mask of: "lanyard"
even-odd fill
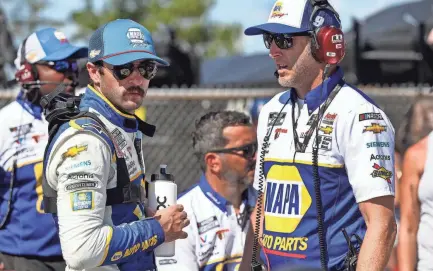
[[[305,134],[303,143],[299,142],[299,138],[298,134],[296,130],[297,126],[294,119],[295,107],[292,103],[292,127],[295,144],[296,152],[300,152],[304,153],[312,136],[313,132],[317,127],[320,119],[321,120],[324,113],[327,109],[344,84],[344,80],[340,78],[340,80],[331,92],[328,97],[323,106],[319,110],[318,115],[312,114],[308,122],[311,123],[310,128]]]

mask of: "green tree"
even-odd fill
[[[153,33],[155,39],[158,34],[158,29],[163,25],[168,26],[175,30],[177,38],[181,43],[187,44],[196,55],[206,58],[231,55],[239,53],[240,49],[239,42],[239,38],[241,35],[241,27],[238,23],[229,25],[208,21],[208,13],[215,3],[215,0],[108,0],[101,10],[96,11],[92,0],[86,0],[85,6],[81,9],[72,13],[72,19],[79,27],[77,35],[72,38],[79,39],[87,39],[90,33],[105,23],[118,18],[129,18],[142,24]]]

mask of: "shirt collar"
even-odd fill
[[[118,109],[101,93],[97,90],[92,87],[93,86],[88,85],[84,96],[80,104],[80,109],[84,110],[88,110],[90,108],[94,109],[115,125],[120,127],[129,133],[132,132],[136,132],[138,129],[138,122],[134,115],[129,114],[122,112]]]
[[[324,102],[325,102],[329,95],[341,79],[343,78],[344,74],[341,68],[337,67],[336,71],[321,84],[316,87],[308,92],[305,97],[305,102],[307,106],[309,114],[311,114]],[[284,104],[290,96],[292,103],[296,101],[297,97],[295,89],[291,89],[279,97],[280,103]],[[321,94],[323,90],[323,95]]]
[[[42,118],[42,108],[40,105],[32,103],[25,98],[24,95],[24,90],[21,90],[18,95],[16,99],[16,100],[23,108],[25,110],[35,118],[41,120]]]
[[[211,187],[206,178],[204,174],[202,174],[202,175],[199,182],[199,186],[206,197],[214,204],[223,212],[226,213],[227,211],[226,205],[231,204],[222,196]],[[254,206],[255,203],[254,194],[250,188],[248,188],[243,192],[242,197],[242,202],[250,206]]]

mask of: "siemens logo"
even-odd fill
[[[89,160],[85,161],[82,161],[78,163],[73,164],[67,167],[66,169],[73,169],[82,167],[86,167],[91,165],[91,161]]]
[[[372,148],[376,147],[377,148],[390,147],[390,146],[389,142],[370,142],[366,144],[367,146],[367,148]]]

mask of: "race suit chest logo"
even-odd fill
[[[264,246],[268,249],[286,251],[302,251],[307,249],[307,245],[308,238],[303,236],[296,236],[286,237],[285,234],[294,232],[312,204],[312,199],[303,181],[297,168],[295,166],[273,165],[268,173],[266,186],[264,211],[265,213],[265,230],[273,233],[271,234],[264,234]],[[279,236],[278,232],[284,234],[284,236]]]
[[[372,123],[372,124],[368,126],[364,126],[363,133],[368,132],[372,132],[374,134],[379,134],[387,130],[387,126],[381,125],[377,123]]]

